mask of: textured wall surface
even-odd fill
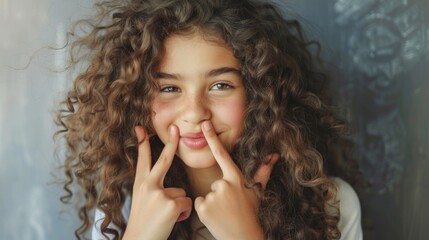
[[[18,240],[67,239],[74,239],[73,230],[77,224],[76,218],[72,212],[58,213],[65,208],[59,204],[59,198],[62,193],[60,186],[54,184],[57,163],[54,159],[52,134],[54,130],[53,117],[54,101],[59,98],[61,92],[65,89],[67,76],[64,72],[58,72],[65,63],[66,57],[63,51],[48,50],[47,46],[58,47],[65,42],[66,30],[72,19],[82,16],[86,9],[82,4],[87,1],[27,0],[0,0],[0,126],[0,211],[1,215],[0,224],[0,239]]]
[[[278,1],[287,13],[301,20],[309,38],[318,40],[322,43],[323,57],[332,67],[337,78],[339,106],[343,115],[353,124],[356,154],[365,176],[372,185],[361,197],[364,215],[365,239],[429,239],[427,224],[429,220],[429,114],[429,0],[294,0]],[[57,200],[62,193],[61,187],[54,184],[58,163],[54,158],[54,147],[52,137],[54,127],[52,123],[54,104],[69,83],[70,75],[60,71],[66,60],[65,51],[51,51],[46,46],[58,47],[65,43],[65,35],[72,21],[82,17],[88,10],[89,1],[43,0],[0,0],[0,215],[0,239],[20,240],[35,239],[74,239],[73,230],[78,224],[75,214],[70,211],[60,214],[64,207]]]
[[[303,22],[313,37],[321,41],[324,58],[330,63],[337,74],[338,94],[338,104],[346,117],[354,127],[355,151],[364,175],[372,186],[362,195],[361,201],[364,217],[365,239],[429,239],[429,231],[427,227],[429,220],[429,208],[426,203],[429,199],[429,65],[429,0],[362,0],[358,1],[350,0],[301,0],[288,3],[305,21]]]

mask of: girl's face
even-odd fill
[[[180,139],[177,154],[189,168],[210,168],[218,165],[212,154],[202,133],[201,123],[207,120],[211,121],[221,141],[226,149],[230,150],[235,141],[241,134],[243,127],[246,104],[246,94],[240,74],[240,64],[226,44],[205,41],[198,33],[190,36],[171,35],[164,41],[165,55],[161,61],[157,77],[160,88],[151,104],[152,114],[151,119],[157,135],[165,144],[168,140],[168,130],[170,125],[175,124],[180,130]]]

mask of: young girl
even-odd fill
[[[319,72],[296,21],[285,20],[272,4],[251,0],[143,0],[113,1],[99,2],[99,19],[85,21],[91,28],[89,33],[73,42],[72,54],[85,53],[78,56],[85,69],[75,80],[56,119],[67,142],[68,155],[64,165],[66,177],[65,189],[68,193],[62,200],[69,203],[74,195],[72,191],[75,182],[83,189],[84,202],[79,211],[83,223],[75,232],[79,239],[91,228],[93,239],[340,239],[361,239],[360,210],[358,198],[352,188],[342,179],[353,181],[352,161],[346,158],[345,124],[334,116],[323,93],[325,77]]]

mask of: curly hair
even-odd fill
[[[297,20],[285,20],[280,12],[273,4],[252,0],[107,0],[97,3],[98,18],[82,20],[75,26],[81,26],[81,36],[73,29],[70,66],[84,66],[84,71],[75,78],[72,86],[57,113],[56,122],[61,129],[55,133],[65,138],[67,154],[64,164],[65,176],[63,202],[70,203],[75,196],[84,196],[84,201],[79,207],[79,214],[82,224],[75,232],[77,239],[83,237],[92,224],[90,213],[96,207],[106,214],[100,228],[103,234],[112,234],[117,238],[121,238],[126,226],[126,221],[120,211],[128,194],[130,195],[135,175],[138,143],[134,130],[135,125],[144,125],[151,134],[155,134],[150,119],[150,105],[154,92],[158,90],[154,75],[163,55],[163,40],[171,34],[187,35],[197,32],[209,38],[214,37],[223,39],[240,62],[242,77],[248,100],[243,133],[234,146],[231,154],[242,171],[248,185],[259,190],[261,201],[258,215],[266,239],[337,239],[341,236],[337,226],[339,219],[339,209],[335,202],[336,190],[333,180],[329,176],[340,176],[353,183],[352,160],[344,147],[349,144],[346,139],[347,125],[334,115],[325,93],[327,78],[320,69],[320,64],[308,48],[315,42],[306,41]],[[265,190],[251,182],[255,173],[263,161],[264,156],[274,152],[279,153],[281,157],[274,168]],[[186,174],[182,166],[175,161],[166,178],[166,185],[179,185],[191,195]],[[188,239],[192,236],[189,220],[176,224],[169,239],[180,237]],[[151,139],[152,147],[162,149],[162,143],[155,137]],[[81,190],[80,194],[71,190],[76,183]],[[332,206],[336,211],[328,213],[327,206]],[[111,222],[119,229],[111,228]]]

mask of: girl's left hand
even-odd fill
[[[196,197],[194,206],[200,220],[208,229],[216,239],[264,239],[263,231],[258,221],[257,213],[259,205],[259,200],[254,190],[245,187],[245,182],[244,177],[237,165],[233,161],[228,152],[223,146],[216,134],[210,122],[207,121],[202,124],[202,130],[210,148],[223,173],[223,178],[214,182],[211,186],[211,191],[204,197]],[[254,181],[261,183],[264,189],[268,181],[273,167],[279,158],[279,154],[272,154],[266,157],[271,158],[269,163],[261,165],[255,175]]]

